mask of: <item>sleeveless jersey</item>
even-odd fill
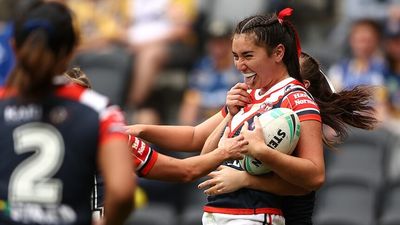
[[[59,78],[64,81],[52,92],[39,101],[22,102],[9,90],[0,90],[0,157],[4,160],[0,164],[0,224],[24,225],[43,224],[63,224],[67,225],[84,224],[90,225],[92,218],[90,203],[90,196],[93,184],[93,178],[96,168],[97,150],[112,137],[124,139],[128,141],[123,129],[124,124],[124,118],[118,107],[109,105],[107,98],[93,91],[71,83],[67,84],[65,79]]]
[[[250,90],[251,103],[241,109],[232,119],[228,125],[231,129],[231,137],[238,135],[245,121],[249,121],[249,126],[253,127],[253,118],[273,108],[291,108],[299,117],[300,121],[313,120],[321,122],[321,118],[319,112],[319,108],[311,96],[300,82],[292,78],[288,78],[275,85],[264,94],[260,94],[260,89]],[[275,214],[282,215],[282,197],[269,193],[251,189],[243,188],[231,193],[208,197],[208,202],[204,208],[204,212],[231,214]],[[224,162],[223,164],[239,170],[242,170],[238,160]],[[222,110],[224,117],[226,112]]]

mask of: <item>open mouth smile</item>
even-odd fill
[[[254,72],[250,72],[252,73],[242,73],[243,77],[244,75],[244,80],[247,85],[249,85],[253,84],[254,80],[256,76],[256,73]]]

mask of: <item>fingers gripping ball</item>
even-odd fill
[[[295,148],[299,139],[300,135],[300,121],[296,113],[290,109],[286,108],[276,108],[268,111],[260,115],[259,118],[263,131],[265,142],[269,147],[273,149],[281,152],[287,154],[291,154]],[[252,157],[253,156],[246,155],[240,162],[243,169],[249,173],[254,175],[258,175],[267,173],[271,171],[269,166],[257,159]]]

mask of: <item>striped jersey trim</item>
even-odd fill
[[[263,214],[270,214],[279,215],[283,216],[283,213],[281,209],[277,208],[258,208],[254,209],[238,208],[223,208],[208,206],[204,206],[203,208],[204,212],[213,213],[231,214],[234,215],[244,215]]]

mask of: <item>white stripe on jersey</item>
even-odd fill
[[[304,111],[314,111],[318,113],[319,114],[320,113],[319,110],[318,110],[314,108],[305,108],[303,109],[294,111],[298,114]]]
[[[80,102],[92,108],[98,112],[101,112],[107,106],[109,102],[108,98],[92,90],[88,89],[84,91],[80,97]]]
[[[276,84],[267,91],[263,96],[267,95],[275,91],[284,87],[295,80],[294,78],[290,77],[289,77],[285,79]],[[259,89],[256,96],[253,97],[257,97],[258,93],[261,89]],[[256,98],[256,100],[258,100],[262,98],[262,97],[260,98]]]

